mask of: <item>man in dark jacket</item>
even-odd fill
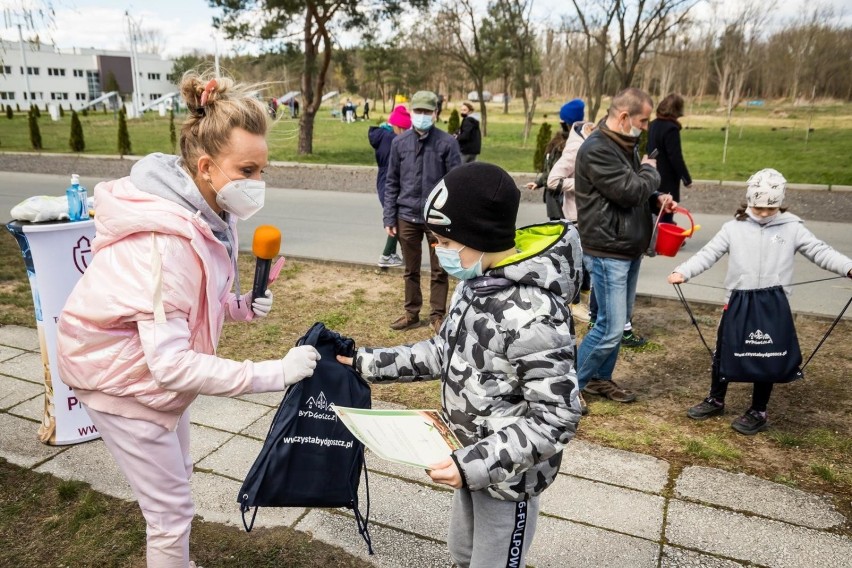
[[[620,402],[635,401],[635,394],[611,381],[622,340],[624,326],[631,316],[642,255],[649,246],[652,229],[651,213],[663,207],[669,212],[677,206],[670,195],[658,193],[660,180],[655,161],[645,156],[639,161],[638,142],[641,132],[647,129],[653,106],[651,98],[640,89],[628,88],[616,95],[605,119],[580,147],[576,158],[575,185],[580,235],[587,266],[591,266],[592,280],[598,304],[598,316],[595,325],[583,339],[578,352],[578,381],[581,389]]]
[[[481,141],[480,118],[479,113],[474,112],[474,108],[472,103],[466,101],[461,104],[460,112],[462,119],[459,131],[455,134],[461,155],[462,163],[469,163],[475,161],[477,157],[481,152]]]
[[[402,330],[418,327],[420,323],[419,314],[423,301],[420,283],[422,241],[425,236],[430,245],[437,242],[426,226],[423,216],[426,199],[433,188],[450,170],[460,164],[461,160],[457,142],[451,135],[433,127],[436,118],[437,96],[429,91],[418,91],[411,98],[412,129],[396,137],[392,143],[385,189],[384,212],[384,225],[389,236],[396,236],[399,240],[405,264],[405,313],[391,324],[391,329]],[[448,276],[439,263],[433,248],[429,246],[431,273],[430,300],[430,323],[437,332],[445,316],[448,291]]]

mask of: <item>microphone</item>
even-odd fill
[[[256,268],[252,291],[251,301],[253,302],[257,297],[264,297],[268,282],[272,261],[279,253],[281,242],[281,231],[272,225],[260,225],[255,231],[253,239],[252,250],[256,258]]]

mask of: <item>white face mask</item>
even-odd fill
[[[229,181],[216,192],[216,203],[224,210],[236,216],[241,220],[246,220],[255,214],[264,206],[265,194],[265,182],[261,180],[254,180],[246,178],[232,181],[216,163],[212,162]]]
[[[640,128],[634,126],[630,121],[629,114],[627,118],[630,128],[627,133],[621,132],[626,136],[637,138],[641,135],[642,131]]]

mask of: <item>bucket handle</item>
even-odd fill
[[[694,234],[695,228],[695,224],[692,216],[688,209],[679,206],[673,211],[677,213],[682,213],[686,215],[690,222],[690,229],[684,233],[684,236],[690,237]]]

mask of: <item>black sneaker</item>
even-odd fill
[[[622,346],[630,348],[636,348],[641,347],[647,344],[647,340],[631,331],[623,333],[622,342]]]
[[[724,403],[720,403],[711,397],[708,397],[703,401],[687,410],[687,416],[692,419],[697,420],[705,420],[713,416],[722,415],[724,412]]]
[[[750,408],[746,413],[732,422],[731,427],[741,434],[750,436],[758,433],[766,429],[768,425],[766,414],[756,411]]]

